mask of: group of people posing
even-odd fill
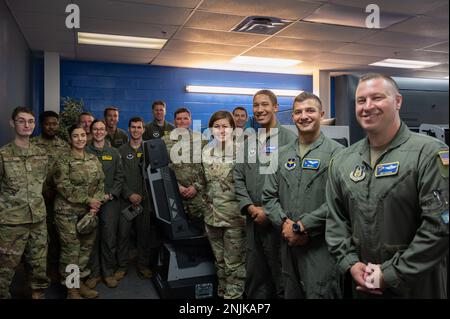
[[[209,140],[202,139],[200,151],[192,145],[200,133],[191,130],[192,116],[186,107],[174,111],[174,126],[165,121],[166,106],[162,100],[152,104],[154,121],[146,125],[140,116],[129,119],[128,133],[118,128],[119,110],[115,107],[105,108],[103,120],[96,119],[89,113],[82,113],[78,122],[69,128],[69,142],[57,137],[59,122],[58,114],[48,111],[40,115],[41,135],[30,139],[35,127],[35,117],[29,109],[20,106],[14,110],[10,123],[15,132],[15,140],[0,149],[0,298],[10,298],[10,286],[16,269],[23,258],[33,298],[44,298],[50,275],[58,266],[58,281],[67,286],[67,299],[98,298],[95,288],[101,280],[110,288],[117,287],[128,271],[132,228],[135,232],[137,252],[137,271],[141,278],[151,278],[156,266],[161,239],[143,174],[143,141],[162,137],[172,160],[170,166],[175,172],[183,205],[189,219],[202,222],[214,254],[218,280],[217,296],[227,299],[265,299],[344,298],[344,275],[352,277],[352,297],[411,298],[447,298],[448,224],[448,146],[436,139],[411,132],[399,115],[402,97],[394,80],[382,74],[368,74],[361,77],[356,91],[355,117],[368,136],[347,148],[321,133],[321,121],[324,116],[321,100],[312,93],[303,92],[295,98],[292,107],[292,122],[298,134],[277,122],[278,103],[275,94],[268,90],[258,91],[253,98],[253,117],[261,130],[244,130],[247,119],[247,109],[239,107],[232,112],[216,111],[208,122]],[[79,270],[79,285],[69,284],[69,265],[76,265]],[[189,151],[188,161],[173,160],[176,154],[182,157],[184,149]],[[140,211],[132,216],[122,213],[124,209]]]

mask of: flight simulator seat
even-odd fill
[[[214,257],[207,237],[204,231],[203,221],[195,220],[190,220],[184,210],[176,177],[172,169],[168,166],[170,161],[166,146],[162,139],[154,139],[143,142],[144,158],[143,173],[148,193],[153,201],[154,212],[160,232],[163,237],[163,243],[159,251],[157,272],[153,279],[156,288],[161,298],[166,299],[180,298],[185,299],[196,299],[213,298],[217,296],[217,278],[214,263]]]

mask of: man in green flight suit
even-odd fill
[[[119,281],[123,279],[126,275],[129,261],[128,259],[130,243],[130,232],[134,222],[136,230],[138,254],[137,267],[139,276],[144,279],[153,277],[151,267],[155,266],[157,249],[156,230],[151,224],[151,209],[144,181],[142,169],[143,157],[143,143],[142,136],[144,132],[144,120],[139,117],[134,117],[129,120],[129,125],[130,141],[119,148],[125,180],[122,189],[122,209],[130,205],[143,207],[143,211],[132,220],[127,220],[121,212],[119,219],[118,252],[118,268],[115,274],[115,278]]]
[[[118,148],[122,145],[126,144],[128,141],[128,134],[122,129],[117,127],[119,120],[119,108],[112,106],[108,106],[104,111],[104,118],[107,128],[107,134],[105,140],[110,146],[114,148]]]
[[[403,101],[397,85],[393,78],[380,74],[368,74],[361,77],[356,92],[356,118],[367,134],[367,138],[363,139],[337,155],[330,166],[326,193],[329,210],[326,227],[326,238],[330,251],[336,257],[341,272],[350,272],[356,286],[355,296],[362,298],[368,297],[395,298],[447,298],[447,275],[446,258],[449,246],[448,209],[448,147],[437,139],[411,132],[398,116]]]
[[[145,125],[145,131],[143,136],[143,140],[146,141],[152,139],[162,138],[163,136],[168,135],[175,127],[170,123],[165,120],[166,112],[166,102],[159,100],[154,101],[152,105],[153,121]]]
[[[24,107],[17,107],[13,111],[9,125],[15,130],[15,140],[0,148],[0,299],[11,298],[9,290],[15,271],[21,260],[22,256],[30,272],[30,282],[33,299],[44,299],[44,289],[48,287],[49,281],[46,274],[47,254],[47,235],[46,210],[42,193],[43,185],[47,175],[48,165],[48,158],[44,150],[31,143],[29,139],[35,127],[35,117],[32,111]]]
[[[325,190],[328,165],[333,155],[344,147],[327,137],[321,132],[320,123],[324,113],[320,99],[314,94],[303,92],[295,98],[293,105],[292,119],[297,128],[299,136],[295,141],[281,148],[277,170],[266,178],[263,193],[263,205],[265,211],[274,225],[282,231],[277,234],[282,237],[281,252],[282,271],[284,278],[286,299],[314,299],[323,298],[330,299],[342,297],[340,277],[336,267],[336,263],[328,251],[324,236],[326,219],[328,210],[325,201]]]
[[[281,126],[276,117],[278,109],[278,103],[276,95],[268,90],[260,90],[253,96],[253,111],[255,119],[263,129],[259,134],[255,133],[249,136],[244,131],[244,145],[241,149],[244,153],[244,160],[235,164],[234,175],[236,196],[240,203],[240,209],[242,214],[247,216],[247,222],[246,231],[247,235],[246,286],[245,291],[248,298],[257,299],[283,298],[283,279],[281,274],[280,245],[280,232],[271,223],[262,207],[262,188],[267,174],[264,170],[276,169],[278,157],[280,156],[279,147],[288,144],[296,139],[295,134],[288,129]]]

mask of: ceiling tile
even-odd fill
[[[388,31],[399,32],[422,36],[431,37],[441,39],[449,39],[449,19],[444,19],[420,16],[421,17],[415,17],[404,22],[395,25],[385,30]]]
[[[156,24],[169,25],[182,25],[192,10],[183,8],[173,8],[135,3],[129,3],[104,0],[77,0],[77,2],[80,6],[82,16],[98,19],[109,19]]]
[[[121,2],[136,3],[147,4],[163,6],[172,7],[186,8],[190,8],[192,9],[196,7],[201,1],[202,0],[148,0],[113,0],[116,2]]]
[[[440,6],[425,13],[426,16],[440,18],[449,19],[449,5],[448,0],[444,5]]]
[[[377,4],[379,7],[381,12],[385,11],[388,12],[394,12],[406,14],[421,14],[443,5],[448,1],[446,0],[429,0],[425,1],[421,0],[379,0],[375,1],[371,0],[329,0],[329,2],[343,5],[352,6],[365,9],[369,4]]]
[[[319,41],[282,37],[276,36],[269,39],[258,46],[259,47],[273,48],[280,49],[288,50],[307,51],[317,51],[317,52],[334,50],[345,45],[345,42],[341,42],[325,41],[327,42]]]
[[[392,47],[378,46],[362,44],[355,44],[351,43],[353,44],[348,44],[337,49],[332,51],[336,53],[355,55],[364,55],[377,57],[394,58],[399,52],[412,51],[412,49],[400,48]]]
[[[184,28],[173,37],[176,39],[180,39],[180,40],[197,42],[212,43],[231,45],[252,46],[268,38],[267,36],[240,33],[232,32],[227,32],[213,31],[197,29],[188,28]]]
[[[83,45],[78,44],[76,47],[76,51],[77,55],[92,55],[94,54],[98,56],[107,56],[109,55],[125,57],[145,57],[149,59],[149,60],[157,55],[161,50],[144,49],[128,48],[105,46],[89,45]]]
[[[223,14],[214,13],[198,11],[193,14],[185,26],[195,28],[211,30],[222,31],[230,31],[234,27],[240,23],[245,17],[243,16],[238,16]]]
[[[408,48],[417,49],[439,42],[440,39],[433,38],[420,36],[396,32],[379,31],[379,32],[371,36],[360,39],[359,43],[370,44],[382,46],[391,46]]]
[[[315,60],[320,61],[338,63],[354,65],[367,65],[374,62],[378,61],[381,59],[378,57],[370,56],[356,55],[352,55],[332,53],[321,53],[315,57]]]
[[[421,50],[427,51],[438,52],[442,52],[449,53],[449,42],[447,41],[443,42],[439,42],[423,48]]]
[[[297,51],[282,50],[278,49],[260,48],[256,48],[249,51],[244,54],[246,56],[264,57],[271,58],[294,59],[303,61],[306,60],[310,60],[317,56],[320,52]]]
[[[13,12],[18,11],[27,11],[32,12],[47,13],[65,15],[66,6],[73,1],[67,0],[57,0],[59,1],[51,0],[6,0],[8,5]]]
[[[52,42],[56,44],[75,44],[75,36],[73,31],[65,30],[54,30],[50,28],[42,28],[38,29],[32,28],[23,28],[22,31],[26,39],[29,44],[33,44],[43,42],[43,43],[47,42],[48,43]],[[33,46],[31,49],[35,49]]]
[[[276,17],[286,19],[291,19],[296,20],[304,17],[311,13],[321,5],[320,3],[286,0],[279,0],[275,1],[271,0],[248,0],[244,1],[240,0],[206,0],[201,4],[200,9],[205,11],[235,15],[256,16],[255,15]]]
[[[175,51],[194,53],[214,54],[227,55],[233,56],[238,55],[248,49],[248,46],[236,46],[216,44],[193,42],[178,40],[175,39],[168,42],[164,49]]]
[[[406,59],[424,61],[435,62],[444,63],[448,63],[449,61],[449,54],[447,53],[431,52],[419,50],[409,50],[407,51],[401,51],[397,53],[396,57],[399,59]]]
[[[68,30],[65,24],[66,16],[62,15],[50,14],[22,11],[18,11],[14,14],[17,22],[21,28],[42,28],[52,30]]]
[[[334,41],[338,40],[340,42],[354,42],[375,33],[377,31],[358,28],[320,24],[304,22],[298,22],[291,25],[287,28],[279,33],[278,36],[295,38],[300,39],[304,39],[324,41]]]

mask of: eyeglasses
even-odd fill
[[[27,120],[20,118],[14,121],[16,122],[16,123],[23,126],[23,124],[24,126],[27,122],[29,126],[30,124],[30,126],[35,124],[35,120],[31,119],[27,121]]]

